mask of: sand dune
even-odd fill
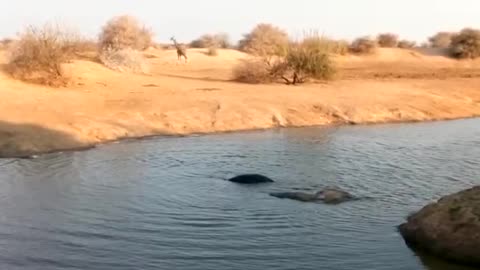
[[[205,133],[268,128],[319,125],[343,123],[374,123],[450,119],[476,116],[480,115],[480,61],[457,61],[437,54],[433,55],[411,50],[383,49],[371,56],[344,56],[336,57],[339,73],[337,80],[324,84],[307,84],[302,86],[268,85],[246,85],[230,81],[232,67],[247,55],[233,50],[221,50],[218,57],[207,56],[204,50],[189,50],[189,64],[177,63],[175,51],[164,51],[152,49],[145,52],[152,66],[151,74],[145,75],[122,74],[112,71],[93,61],[79,60],[66,66],[74,76],[74,84],[67,88],[51,88],[15,81],[0,71],[0,156],[17,156],[89,146],[108,141],[149,135]],[[4,63],[4,57],[0,55],[0,64]]]

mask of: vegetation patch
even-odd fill
[[[152,45],[152,32],[147,28],[139,23],[139,21],[134,17],[125,15],[123,16],[116,17],[107,22],[99,36],[99,43],[101,50],[109,49],[120,50],[128,48],[141,51],[145,50]]]
[[[9,49],[9,60],[6,67],[7,72],[13,77],[24,81],[54,86],[65,86],[69,81],[69,76],[66,75],[62,65],[72,61],[78,51],[82,49],[78,42],[78,36],[74,33],[61,28],[57,25],[47,24],[41,27],[29,26],[24,32],[20,34],[19,38]]]
[[[449,48],[451,44],[452,40],[452,39],[455,35],[455,33],[449,32],[438,32],[438,33],[428,39],[429,43],[428,45],[431,47],[436,48]]]
[[[134,50],[130,48],[120,49],[121,50],[107,49],[103,50],[99,57],[101,62],[107,67],[113,70],[121,72],[140,73],[142,74],[149,73],[149,67],[144,56],[140,51]]]
[[[377,37],[377,42],[380,47],[387,48],[392,48],[397,47],[398,41],[398,36],[394,34],[390,33],[382,33],[384,34],[379,34]]]
[[[369,37],[360,37],[353,41],[349,48],[352,53],[361,54],[370,54],[374,52],[377,48],[377,42]]]
[[[480,30],[468,28],[466,28],[459,33],[453,36],[450,46],[450,51],[453,57],[461,59],[472,59],[480,57]]]
[[[230,48],[231,46],[230,40],[228,35],[224,33],[220,33],[218,34],[206,34],[193,41],[190,43],[190,47],[195,48],[209,48],[213,47],[227,49],[225,48]]]
[[[414,41],[404,40],[402,40],[398,42],[398,47],[404,49],[410,49],[415,47],[416,46],[416,42]]]
[[[289,43],[289,38],[286,32],[279,28],[270,24],[259,24],[249,33],[244,35],[244,37],[239,43],[239,48],[240,50],[251,54],[256,56],[267,57],[269,56],[283,54]]]

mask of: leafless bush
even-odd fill
[[[453,36],[454,38],[455,33],[449,32],[440,32],[429,38],[429,42],[431,47],[436,48],[449,48],[452,41]]]
[[[286,84],[296,84],[303,83],[310,79],[328,80],[332,78],[335,73],[335,69],[333,63],[330,59],[328,51],[316,48],[311,48],[300,45],[291,45],[288,49],[286,56],[275,62],[272,66],[270,71],[273,76],[283,79]]]
[[[354,40],[350,46],[350,51],[354,53],[361,54],[368,54],[372,53],[376,50],[377,46],[377,45],[376,41],[368,37],[362,37],[355,40]]]
[[[47,24],[41,27],[30,26],[19,36],[19,40],[15,42],[9,51],[9,61],[7,65],[7,70],[13,77],[21,80],[53,86],[63,86],[67,84],[69,80],[62,68],[62,64],[67,63],[74,59],[77,48],[74,44],[77,44],[76,34],[63,29],[57,25]]]
[[[339,40],[335,40],[327,38],[322,37],[317,35],[310,35],[302,40],[301,44],[303,48],[307,48],[311,50],[317,50],[335,54],[343,55],[347,54],[349,49],[348,42]]]
[[[239,46],[240,50],[244,51],[251,54],[258,56],[269,56],[281,54],[284,49],[288,46],[289,40],[287,33],[279,28],[270,24],[259,24],[248,34],[244,35],[244,38],[239,42]]]
[[[145,58],[141,52],[128,48],[117,50],[107,48],[101,52],[100,57],[100,61],[107,67],[113,70],[121,72],[142,73],[149,73],[149,67],[147,63]]]
[[[285,56],[272,57],[265,57],[260,60],[251,60],[240,64],[234,71],[234,76],[236,81],[250,83],[266,83],[275,81],[281,79],[287,84],[293,85],[303,83],[311,79],[327,80],[332,78],[336,70],[333,63],[330,59],[329,52],[314,46],[304,46],[301,44],[292,44],[287,48]]]
[[[249,59],[243,61],[234,68],[233,73],[234,80],[238,82],[253,84],[270,83],[275,79],[270,72],[269,66],[265,61],[258,59]]]
[[[99,44],[102,50],[109,48],[111,49],[118,50],[129,48],[136,50],[144,50],[151,46],[152,42],[152,32],[144,26],[139,23],[137,19],[131,16],[126,15],[112,18],[103,28],[99,38]]]
[[[221,48],[230,48],[231,46],[228,35],[223,33],[218,33],[220,34],[206,34],[195,40],[190,43],[190,47],[195,48],[208,48],[212,47]]]
[[[466,28],[459,33],[453,37],[450,46],[450,51],[454,57],[463,59],[468,58],[472,59],[480,57],[480,30],[468,28]]]
[[[405,40],[401,40],[400,42],[399,40],[398,46],[399,48],[406,49],[410,49],[415,47],[416,46],[416,42],[414,41]]]
[[[218,56],[218,49],[215,47],[210,47],[209,49],[208,47],[207,54],[209,56]]]
[[[388,48],[392,48],[397,47],[398,41],[398,36],[394,34],[390,33],[389,33],[378,34],[377,39],[378,45],[381,47]]]

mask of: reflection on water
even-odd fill
[[[107,145],[85,152],[51,154],[32,160],[0,160],[0,269],[246,269],[354,269],[389,270],[393,269],[466,270],[431,258],[419,258],[406,247],[395,228],[411,212],[439,197],[480,183],[478,169],[480,161],[480,119],[409,125],[391,125],[360,127],[290,129],[179,138],[161,138]],[[268,192],[296,190],[316,190],[327,185],[340,186],[356,195],[372,198],[333,206],[303,203],[269,197]],[[241,186],[225,181],[227,177],[249,172],[262,173],[276,180],[273,184],[257,186]]]

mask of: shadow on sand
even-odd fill
[[[64,132],[43,127],[38,125],[14,123],[0,121],[0,158],[28,158],[34,155],[69,150],[83,150],[92,148],[92,146],[79,141],[71,135]]]

